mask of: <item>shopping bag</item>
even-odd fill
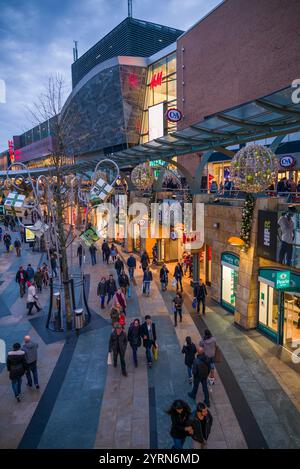
[[[153,345],[152,348],[152,352],[154,360],[157,361],[158,359],[158,347],[157,345]]]
[[[13,249],[13,245],[10,245],[9,247],[9,251],[13,251],[14,247]]]
[[[214,359],[215,363],[220,363],[221,361],[221,351],[218,345],[216,345],[215,352],[215,354]]]
[[[192,302],[192,305],[193,309],[196,309],[197,304],[197,300],[195,297]]]
[[[128,294],[128,298],[132,297],[131,296],[131,288],[132,287],[128,286],[127,293]]]
[[[177,282],[175,276],[172,281],[172,286],[174,289],[177,285]]]
[[[107,361],[107,365],[112,365],[112,356],[110,351],[108,354]]]

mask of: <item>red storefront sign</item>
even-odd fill
[[[153,75],[151,80],[150,83],[150,88],[153,89],[158,86],[162,85],[163,73],[162,71]]]

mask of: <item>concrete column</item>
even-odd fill
[[[199,251],[192,253],[193,259],[193,284],[197,283],[199,282],[200,272],[200,266]]]

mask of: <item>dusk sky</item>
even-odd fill
[[[0,0],[0,80],[4,80],[6,87],[6,102],[2,103],[0,98],[0,152],[7,149],[7,141],[14,135],[20,134],[34,126],[27,107],[33,103],[44,89],[50,76],[57,73],[62,74],[67,85],[66,96],[71,91],[71,71],[73,40],[78,40],[79,57],[127,16],[127,0]],[[221,2],[221,0],[133,0],[133,17],[186,30]]]

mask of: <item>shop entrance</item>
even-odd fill
[[[236,296],[238,280],[239,258],[236,254],[228,252],[224,252],[221,257],[221,271],[222,269],[221,278],[221,303],[223,307],[232,313],[236,312],[235,311],[236,303]]]
[[[270,337],[277,343],[286,347],[292,349],[294,344],[300,339],[300,276],[291,271],[291,277],[290,286],[282,290],[276,288],[276,275],[280,272],[284,272],[273,269],[261,269],[259,277],[259,319],[258,328]]]

